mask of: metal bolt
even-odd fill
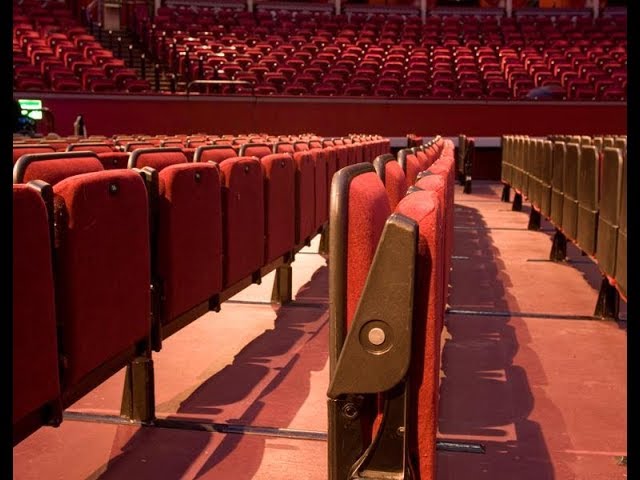
[[[201,174],[200,172],[196,172],[195,175],[195,180],[196,182],[200,182],[201,180]]]
[[[398,427],[396,432],[399,437],[404,436],[405,432],[405,427]]]
[[[109,186],[109,193],[113,195],[114,193],[115,195],[118,191],[118,187],[117,184],[113,183],[112,182]]]
[[[378,327],[374,327],[369,331],[368,335],[368,339],[371,344],[378,346],[384,343],[386,337],[385,333],[382,329]]]
[[[349,419],[353,420],[354,419],[358,416],[358,410],[356,406],[352,403],[348,403],[343,406],[342,411],[343,416],[344,416]]]

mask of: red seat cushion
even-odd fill
[[[22,183],[26,183],[32,180],[42,180],[52,185],[54,185],[67,178],[84,173],[103,171],[103,166],[95,155],[86,157],[68,158],[62,152],[60,158],[50,159],[35,160],[29,163],[24,171],[23,176]],[[20,167],[20,161],[15,165]],[[45,156],[50,154],[36,154]]]
[[[168,151],[158,148],[157,150],[153,149],[149,149],[149,151],[141,151],[135,152],[130,158],[130,162],[133,157],[135,164],[135,168],[141,169],[145,167],[150,167],[155,169],[159,172],[163,169],[171,165],[187,163],[187,156],[181,151]]]

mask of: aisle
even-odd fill
[[[626,454],[626,382],[626,322],[607,322],[583,319],[593,315],[600,279],[597,267],[574,247],[569,248],[569,262],[560,264],[547,261],[551,246],[552,225],[543,222],[541,231],[527,231],[529,209],[513,213],[510,204],[500,202],[501,187],[498,183],[474,182],[472,195],[465,195],[459,186],[456,191],[455,238],[451,296],[444,337],[439,423],[440,437],[485,443],[486,455],[464,455],[440,452],[437,479],[545,480],[598,479],[609,480],[626,478],[626,467],[617,466],[618,457]],[[626,305],[621,305],[622,315],[626,317]]]

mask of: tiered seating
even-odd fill
[[[287,95],[372,96],[445,99],[509,99],[542,98],[577,100],[622,100],[626,98],[626,18],[580,18],[520,15],[516,18],[486,16],[430,15],[424,25],[418,16],[408,16],[354,13],[343,15],[263,9],[254,14],[242,11],[202,7],[199,11],[164,7],[154,19],[138,18],[136,29],[147,49],[183,80],[206,79],[250,81],[255,87],[226,85],[219,92],[227,94]],[[542,87],[548,91],[526,97],[532,89]]]
[[[332,183],[330,230],[330,330],[329,443],[329,478],[369,477],[376,478],[412,473],[412,477],[434,480],[436,469],[436,444],[441,331],[443,327],[448,283],[446,275],[450,262],[453,218],[454,152],[453,142],[439,139],[398,156],[404,160],[405,170],[396,167],[387,155],[376,158],[375,169],[363,163],[339,170]],[[406,167],[414,163],[419,164],[418,181],[392,210],[390,201],[395,201]],[[363,371],[377,373],[363,376]]]
[[[520,209],[523,196],[532,202],[532,210],[529,228],[539,228],[541,214],[556,227],[550,259],[556,261],[564,261],[566,257],[566,243],[568,239],[597,263],[603,275],[603,281],[595,315],[616,318],[619,304],[618,293],[626,300],[627,296],[626,267],[626,207],[626,137],[599,137],[554,135],[546,139],[536,139],[525,136],[503,136],[502,180],[505,185],[503,200],[509,201],[509,188],[515,189],[514,209]]]
[[[138,78],[134,70],[126,67],[123,59],[115,58],[113,52],[103,47],[73,16],[70,10],[58,2],[42,2],[38,0],[19,2],[13,1],[13,65],[14,89],[18,91],[36,90],[104,92],[139,92],[150,91],[150,84],[146,81]]]
[[[128,367],[121,413],[129,419],[153,422],[155,417],[152,351],[160,351],[163,340],[209,310],[217,310],[220,304],[251,283],[260,281],[268,272],[276,270],[273,300],[281,304],[291,299],[291,266],[295,253],[319,232],[325,232],[327,220],[329,147],[293,153],[270,153],[260,158],[238,156],[243,143],[231,148],[233,156],[212,162],[203,157],[215,145],[199,146],[198,162],[191,162],[181,147],[138,148],[130,152],[93,152],[111,143],[107,138],[102,145],[88,144],[85,151],[69,138],[70,152],[27,153],[14,163],[14,398],[14,445],[42,425],[58,425],[64,410],[121,368]],[[376,156],[389,151],[388,139],[360,135],[345,139],[361,161],[370,164]],[[126,154],[125,168],[106,170],[98,155]],[[284,138],[257,135],[250,137],[273,147]],[[112,139],[114,144],[132,144],[132,137]],[[309,141],[310,135],[287,137],[287,141]]]

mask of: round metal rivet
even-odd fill
[[[368,333],[368,339],[371,344],[378,346],[384,343],[386,337],[385,333],[382,329],[378,327],[373,327]]]
[[[244,172],[247,173],[249,172],[249,167],[250,166],[246,165],[244,167]]]
[[[115,194],[118,192],[118,188],[117,184],[113,183],[112,182],[109,186],[109,193],[111,194]]]
[[[195,180],[196,182],[200,182],[202,176],[200,172],[195,172]]]

